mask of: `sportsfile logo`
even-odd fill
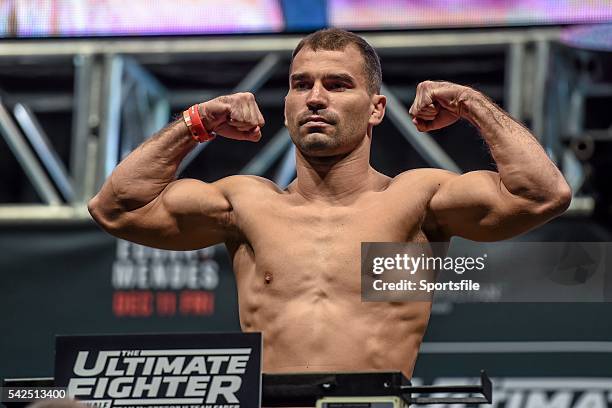
[[[243,383],[243,379],[251,354],[252,348],[228,348],[222,349],[138,350],[92,351],[78,351],[67,386],[69,395],[86,403],[100,408],[121,407],[148,407],[155,406],[201,408],[240,408],[241,404],[238,395]]]

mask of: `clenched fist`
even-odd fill
[[[199,105],[201,118],[205,127],[209,132],[214,132],[228,138],[240,140],[259,141],[261,137],[261,129],[265,123],[264,119],[258,107],[253,93],[238,93],[219,97],[203,103]]]
[[[475,90],[468,87],[448,82],[436,81],[425,81],[418,84],[415,99],[409,111],[413,122],[419,131],[427,131],[436,130],[450,125],[456,122],[462,115],[462,110],[463,104]]]

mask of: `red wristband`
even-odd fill
[[[183,118],[193,138],[200,143],[204,142],[209,141],[215,138],[215,135],[208,132],[204,126],[201,118],[199,113],[198,104],[195,104],[185,111],[183,113]]]

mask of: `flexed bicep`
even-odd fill
[[[546,205],[539,205],[533,200],[510,193],[496,172],[483,170],[470,172],[460,175],[449,172],[442,171],[438,182],[439,188],[430,201],[429,210],[438,227],[449,236],[458,236],[477,241],[492,241],[509,238],[529,230],[543,223],[550,218]]]
[[[224,242],[233,231],[232,212],[232,206],[225,193],[224,188],[227,181],[223,180],[213,183],[206,183],[193,179],[181,179],[168,184],[156,199],[144,206],[132,211],[123,214],[121,222],[114,225],[102,225],[107,231],[118,237],[152,247],[175,250],[188,250],[201,248]]]

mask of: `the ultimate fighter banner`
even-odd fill
[[[67,388],[68,395],[92,406],[102,408],[120,407],[131,408],[150,406],[180,408],[259,408],[261,399],[261,354],[262,338],[260,333],[208,333],[204,334],[179,334],[100,336],[58,336],[56,343],[55,385]]]

